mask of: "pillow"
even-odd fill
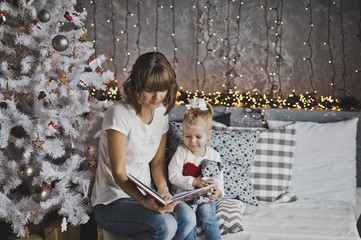
[[[295,144],[296,124],[291,124],[287,128],[265,130],[261,131],[256,147],[256,153],[253,166],[250,173],[250,177],[258,200],[286,202],[296,200],[296,198],[293,194],[288,192],[292,178],[292,173],[293,159]]]
[[[298,198],[310,198],[349,202],[354,205],[356,204],[356,140],[357,124],[358,118],[343,121],[325,123],[309,122],[296,122],[297,127],[296,136],[296,143],[294,157],[293,179],[291,184],[290,191],[297,195]],[[288,122],[272,121],[268,121],[269,128],[274,128],[283,125]]]
[[[216,202],[216,214],[221,236],[226,234],[239,232],[244,230],[242,219],[242,215],[243,215],[246,204],[239,200],[235,199],[223,199]],[[205,235],[201,226],[199,222],[197,225],[197,235],[200,236]]]
[[[179,147],[182,142],[182,123],[180,122],[174,121],[170,121],[169,124],[169,129],[167,134],[166,155],[165,157],[168,162],[171,160],[178,147]]]
[[[250,170],[253,163],[255,152],[255,146],[257,142],[260,131],[215,131],[214,129],[212,136],[212,147],[219,153],[223,163],[224,185],[225,194],[224,198],[235,198],[251,205],[259,206],[256,198],[252,184],[249,177]]]
[[[226,114],[217,115],[219,116],[214,116],[213,119],[215,121],[223,124],[227,126],[230,126],[231,118],[231,113],[224,113]]]

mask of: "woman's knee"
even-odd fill
[[[164,239],[164,240],[168,239],[172,239],[176,233],[178,226],[176,219],[170,214],[162,214],[158,216],[160,217],[159,218],[155,227],[156,228],[156,232],[155,234],[157,237],[157,239]]]

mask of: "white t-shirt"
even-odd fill
[[[112,105],[106,112],[103,121],[101,134],[99,142],[99,155],[95,181],[92,192],[92,205],[103,204],[108,204],[120,198],[125,198],[129,197],[115,182],[111,172],[109,154],[108,149],[107,130],[112,129],[126,135],[126,172],[130,173],[150,187],[151,185],[151,179],[149,163],[154,157],[157,151],[163,134],[167,132],[169,127],[168,122],[168,115],[164,115],[166,108],[162,105],[155,109],[153,121],[148,125],[144,123],[137,115],[134,109],[128,104],[126,100],[122,100]]]
[[[192,185],[194,178],[193,176],[183,176],[183,166],[187,163],[192,163],[198,167],[203,159],[213,160],[214,161],[221,162],[220,156],[218,152],[213,149],[209,147],[206,147],[206,152],[204,156],[200,157],[195,157],[192,153],[188,148],[183,145],[180,145],[177,150],[173,156],[168,167],[169,180],[172,185],[172,193],[174,194],[185,191],[192,190],[195,188]],[[224,193],[223,170],[218,178],[214,178],[216,187],[220,189],[222,193],[219,197],[219,199],[224,197]]]

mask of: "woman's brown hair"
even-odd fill
[[[169,62],[164,55],[158,52],[148,52],[138,57],[132,68],[131,72],[129,76],[123,84],[123,87],[129,103],[133,106],[137,114],[141,112],[142,108],[141,101],[141,92],[146,89],[153,91],[163,91],[168,90],[167,94],[163,103],[166,108],[166,114],[168,114],[174,107],[177,95],[178,87],[176,80],[176,75],[172,67]]]

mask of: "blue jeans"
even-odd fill
[[[220,240],[221,238],[220,234],[219,227],[216,215],[216,209],[215,202],[213,201],[211,202],[203,203],[199,205],[198,206],[196,212],[197,218],[200,222],[202,226],[204,233],[205,236],[207,240]]]
[[[194,240],[196,239],[196,233],[195,229],[196,223],[196,217],[194,211],[186,204],[182,202],[177,205],[172,213],[168,213],[160,214],[145,208],[132,198],[122,198],[106,205],[100,204],[96,205],[93,209],[95,220],[98,225],[110,233],[123,237],[125,237],[142,240],[155,239]]]

